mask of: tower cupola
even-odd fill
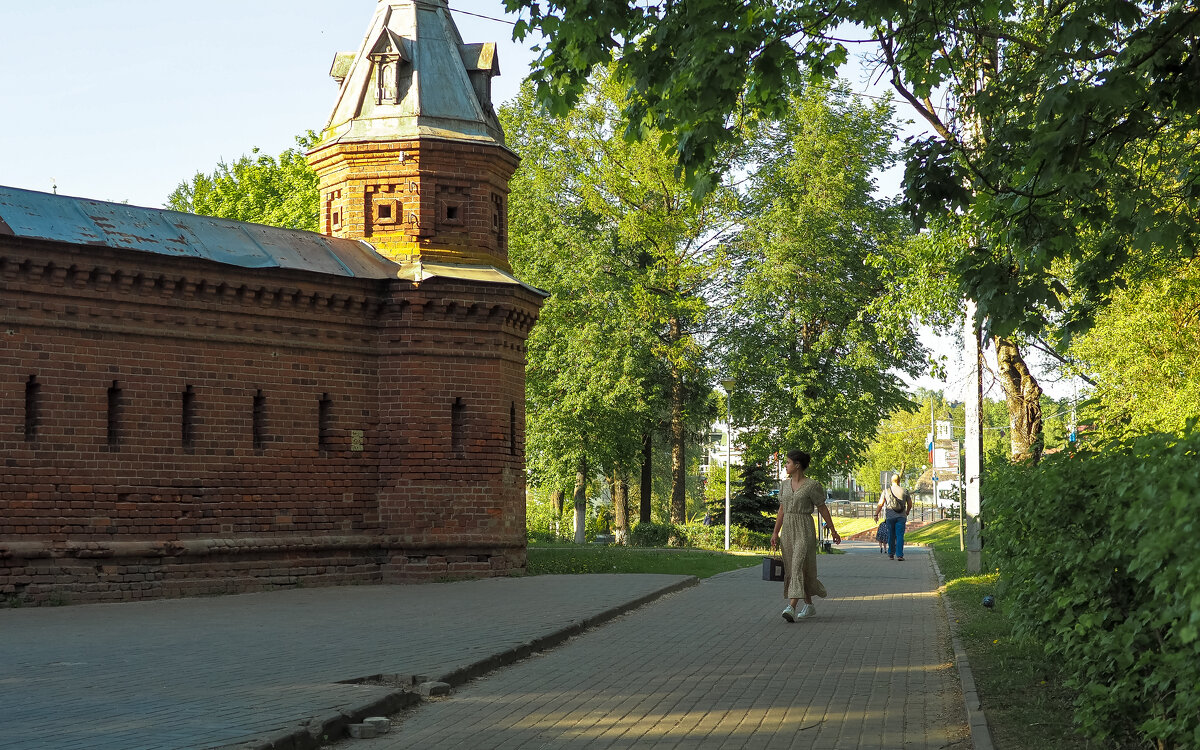
[[[403,264],[432,263],[494,267],[507,272],[507,204],[509,180],[519,160],[506,146],[491,98],[491,80],[500,70],[494,43],[463,44],[445,0],[380,0],[358,52],[337,54],[330,73],[339,84],[337,100],[319,144],[309,152],[309,161],[320,177],[323,234],[365,240],[387,256]]]

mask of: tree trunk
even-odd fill
[[[580,460],[577,470],[576,480],[573,499],[574,503],[574,543],[579,544],[585,544],[586,495],[587,462],[585,458]]]
[[[614,483],[614,524],[617,543],[623,545],[627,543],[629,528],[629,484],[626,476],[620,474]]]
[[[651,432],[648,430],[643,433],[642,440],[642,460],[640,480],[639,523],[651,523],[651,503],[653,470],[653,441]]]
[[[671,494],[670,519],[673,524],[682,524],[686,522],[686,492],[685,427],[683,411],[684,389],[681,372],[673,368],[671,390]]]
[[[550,496],[554,518],[554,535],[556,539],[559,537],[561,523],[564,507],[564,498],[565,494],[562,489],[557,489],[552,491]]]
[[[1030,372],[1016,343],[1009,339],[995,337],[999,378],[1005,391],[1010,422],[1011,452],[1013,461],[1031,460],[1036,464],[1040,459],[1044,445],[1042,408],[1040,402],[1042,389]]]

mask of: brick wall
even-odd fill
[[[485,264],[508,270],[507,205],[509,180],[517,165],[517,157],[505,148],[487,144],[430,138],[350,144],[334,142],[316,147],[308,159],[319,175],[322,205],[321,232],[330,236],[367,239],[386,256],[401,262],[419,257],[425,261]]]
[[[90,601],[252,590],[284,585],[411,580],[506,573],[524,566],[524,341],[539,306],[536,296],[520,287],[433,279],[422,283],[348,279],[298,271],[242,269],[201,260],[0,237],[0,597],[25,602]]]

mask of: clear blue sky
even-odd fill
[[[220,159],[233,160],[257,147],[273,156],[294,144],[294,135],[323,128],[334,104],[337,88],[327,73],[336,52],[357,50],[375,9],[376,0],[207,0],[186,3],[168,0],[2,0],[0,12],[0,184],[48,192],[57,184],[59,193],[161,208],[172,189],[198,171],[210,172]],[[467,12],[505,19],[501,0],[452,0],[451,7],[465,42],[497,41],[502,75],[495,83],[497,100],[505,101],[515,93],[534,56],[527,45],[511,42],[512,23],[484,19]]]
[[[220,160],[235,160],[255,147],[272,156],[294,145],[296,134],[323,128],[335,101],[336,85],[327,74],[335,53],[358,49],[378,0],[206,0],[186,3],[169,0],[0,0],[0,185],[64,194],[161,208],[172,189],[198,171],[210,172]],[[464,42],[497,41],[502,75],[494,82],[497,102],[511,99],[536,56],[528,44],[511,41],[513,14],[504,13],[501,0],[450,0]],[[955,346],[926,337],[927,344],[950,355],[951,370],[955,370]],[[952,373],[949,385],[923,378],[921,385],[961,392]],[[881,182],[885,193],[899,189],[895,172]]]

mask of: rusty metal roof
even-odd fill
[[[179,212],[56,195],[0,186],[0,235],[148,252],[160,255],[201,259],[248,268],[287,268],[345,277],[385,279],[397,278],[398,265],[377,253],[369,244],[360,241],[334,238],[306,231],[290,230]]]

